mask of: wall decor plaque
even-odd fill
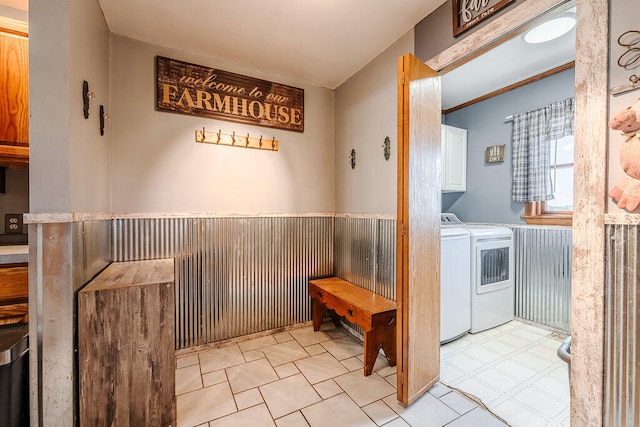
[[[491,16],[514,1],[515,0],[452,0],[453,10],[453,37],[457,36],[468,30]]]
[[[164,57],[156,56],[156,106],[157,110],[255,125],[300,132],[304,132],[304,90],[302,89],[204,66],[193,64]]]

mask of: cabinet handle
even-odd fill
[[[348,309],[348,313],[350,317],[353,317],[354,315],[354,313],[352,309]]]

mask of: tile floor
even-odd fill
[[[470,426],[497,427],[505,424],[461,394],[439,383],[409,408],[403,408],[396,400],[396,368],[388,366],[385,359],[379,357],[371,376],[363,377],[363,344],[341,330],[335,328],[330,322],[323,324],[322,331],[314,332],[311,326],[233,344],[224,347],[183,354],[177,358],[176,383],[178,426],[220,427],[225,426],[331,427],[338,426]],[[452,366],[449,371],[453,378],[457,368]]]
[[[463,390],[481,400],[488,409],[515,427],[524,426],[569,426],[570,401],[568,372],[567,365],[557,357],[556,352],[564,337],[547,330],[515,320],[506,324],[481,333],[469,335],[441,347],[441,382],[454,389]]]

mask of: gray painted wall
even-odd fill
[[[463,221],[514,224],[525,223],[520,217],[524,212],[524,204],[511,201],[511,189],[512,149],[511,144],[512,122],[505,121],[506,116],[524,112],[574,95],[575,70],[571,69],[512,91],[443,116],[445,124],[468,129],[467,170],[467,191],[463,193],[454,193],[442,194],[442,212],[453,212]],[[486,146],[505,144],[505,159],[504,163],[484,164]]]

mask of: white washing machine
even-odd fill
[[[467,333],[470,329],[470,315],[471,311],[470,286],[470,233],[463,228],[449,227],[441,227],[441,249],[440,314],[440,343],[446,343],[452,341]]]
[[[470,332],[474,333],[489,329],[512,320],[514,316],[513,253],[513,233],[509,228],[500,226],[468,224],[462,223],[454,214],[446,213],[441,216],[442,227],[460,227],[470,232],[470,283],[471,305],[471,321]]]

